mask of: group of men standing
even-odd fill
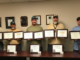
[[[57,31],[57,29],[65,29],[64,25],[62,23],[59,22],[59,17],[58,16],[55,16],[53,17],[53,23],[50,24],[50,25],[48,25],[46,29],[54,29],[55,30],[55,35]],[[34,16],[31,18],[32,25],[30,27],[27,28],[26,32],[36,32],[36,31],[43,31],[43,28],[41,26],[36,24],[37,23],[37,19],[36,16]],[[64,38],[57,38],[56,36],[55,38],[47,38],[48,39],[48,49],[46,50],[51,51],[52,50],[52,44],[63,44],[64,42],[63,41]],[[33,40],[29,39],[27,41],[28,42],[28,46],[31,44],[40,44],[40,50],[43,51],[44,47],[46,47],[44,46],[44,42],[43,41],[45,41],[45,38],[44,39],[33,39]],[[17,44],[17,51],[21,51],[22,47],[21,47],[21,41],[23,39],[11,40],[11,39],[8,39],[9,42],[9,44]],[[14,21],[13,22],[11,22],[11,29],[8,32],[17,32],[17,31],[22,31],[21,30],[16,28],[16,25]],[[72,28],[72,31],[80,31],[80,17],[77,18],[77,24],[79,25],[73,28]],[[74,40],[74,48],[73,49],[74,51],[78,51],[80,49],[78,48],[78,44],[80,44],[80,40]],[[4,47],[4,44],[2,43],[2,41],[0,41],[0,50],[3,50]],[[33,60],[33,58],[30,58],[30,60]],[[29,47],[26,48],[29,50]],[[3,31],[1,30],[1,31]],[[44,46],[44,47],[43,46]]]

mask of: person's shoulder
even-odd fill
[[[18,31],[22,31],[20,29],[16,29]]]
[[[53,23],[52,23],[47,26],[49,26],[53,25]]]
[[[60,22],[59,25],[64,25],[64,24]]]
[[[72,32],[74,30],[79,26],[76,26],[72,28]]]
[[[32,27],[33,26],[29,26],[29,27],[26,28],[28,29]]]

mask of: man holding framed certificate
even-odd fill
[[[79,51],[79,47],[78,47],[80,43],[80,40],[75,39],[74,42],[73,51]],[[78,16],[77,21],[78,26],[73,27],[71,31],[76,31],[80,31],[80,16],[79,18]],[[78,32],[76,32],[76,33],[77,33]],[[76,39],[76,36],[75,37]],[[80,33],[80,32],[79,32],[79,33]]]
[[[37,25],[37,20],[36,16],[33,16],[31,19],[32,25],[31,26],[27,28],[27,32],[32,32],[43,31],[43,28],[41,26]],[[29,47],[32,43],[32,45],[35,44],[39,44],[40,46],[40,51],[44,50],[42,48],[43,44],[43,40],[41,39],[28,39],[28,43],[29,43],[27,47],[28,47],[28,51],[30,47]],[[30,58],[30,60],[34,60],[36,59]]]
[[[17,51],[21,51],[22,50],[21,45],[21,40],[23,39],[20,38],[16,38],[18,39],[8,39],[10,45],[16,45],[17,49],[16,47]],[[7,32],[18,32],[22,30],[16,28],[16,25],[14,21],[13,21],[9,24],[11,24],[11,29]],[[17,60],[17,58],[19,58],[19,60],[26,60],[26,57],[17,57],[13,57],[13,60],[15,58]],[[9,56],[9,58],[10,58],[10,57]]]
[[[58,16],[53,16],[53,23],[49,25],[48,25],[46,29],[54,29],[55,31],[55,38],[49,38],[48,36],[48,51],[51,51],[52,49],[52,44],[63,44],[63,39],[65,38],[60,37],[62,38],[57,38],[56,35],[57,29],[64,29],[64,25],[61,23],[59,23],[58,18]]]

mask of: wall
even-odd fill
[[[28,26],[32,25],[31,24],[31,17],[34,15],[41,15],[41,25],[45,30],[47,26],[46,23],[46,15],[49,14],[55,14],[59,15],[59,21],[63,23],[68,30],[69,28],[69,31],[75,26],[77,25],[76,20],[77,17],[80,16],[80,12],[79,14],[80,10],[80,2],[79,4],[80,1],[78,0],[52,0],[54,1],[39,2],[34,2],[20,3],[12,3],[4,4],[0,4],[0,16],[2,19],[2,29],[3,27],[4,31],[8,31],[10,29],[6,29],[5,22],[5,17],[7,17],[14,16],[15,18],[16,26],[17,28],[22,30],[25,31],[26,31],[27,27],[21,27],[20,22],[20,17],[23,16],[27,16],[28,17],[28,21],[29,25]],[[65,51],[72,51],[73,49],[73,41],[72,41],[69,39],[65,39],[64,42],[65,47]],[[23,41],[24,45],[23,46],[23,50],[26,50],[26,42],[28,41],[24,40]],[[4,42],[5,43],[6,43],[5,39]]]

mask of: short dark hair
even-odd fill
[[[77,20],[78,22],[80,19],[80,17],[78,17]]]
[[[53,16],[53,18],[57,18],[58,20],[58,16]]]

